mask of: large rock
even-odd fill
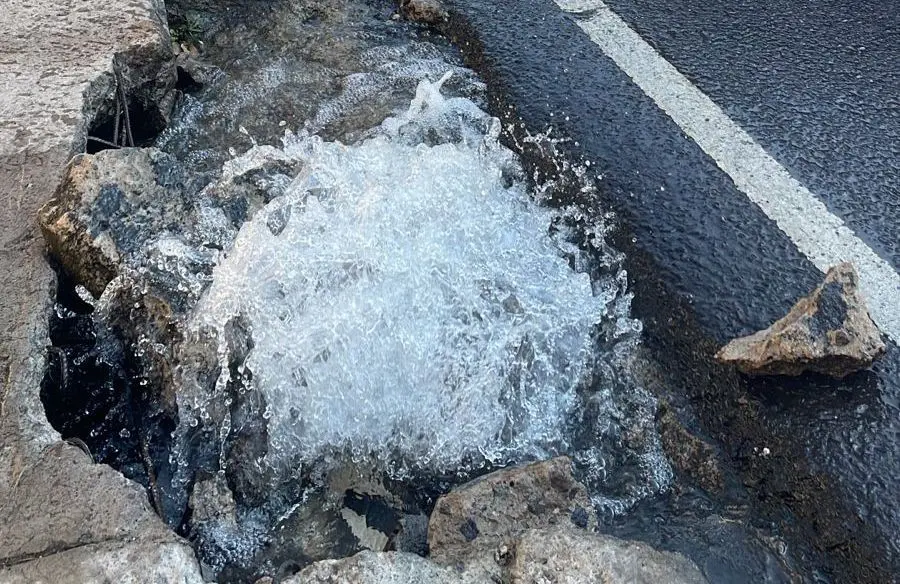
[[[773,374],[796,375],[808,371],[823,373],[840,378],[869,366],[884,353],[885,347],[878,329],[871,319],[858,287],[858,276],[851,263],[842,263],[830,269],[823,283],[813,293],[797,302],[788,314],[768,328],[749,336],[733,340],[718,352],[716,357],[719,361],[734,365],[744,373],[755,375]]]
[[[190,547],[167,530],[150,507],[142,490],[108,467],[96,465],[83,452],[62,442],[45,417],[39,391],[44,369],[48,320],[54,286],[53,274],[44,257],[45,247],[35,220],[37,210],[52,196],[67,160],[85,149],[86,137],[103,111],[114,107],[114,59],[127,95],[149,115],[151,103],[168,95],[175,81],[174,69],[167,64],[168,40],[161,1],[143,0],[60,2],[53,0],[34,0],[27,2],[6,2],[0,15],[0,105],[0,197],[0,268],[5,290],[0,296],[0,451],[0,567],[0,583],[171,582],[199,583],[199,572]]]
[[[107,466],[93,464],[80,449],[61,442],[46,450],[39,460],[18,470],[7,500],[16,504],[0,506],[3,520],[0,524],[0,563],[14,563],[55,551],[122,538],[141,536],[159,540],[176,539],[153,513],[144,490]]]
[[[567,528],[546,530],[529,530],[517,541],[506,579],[509,584],[585,584],[589,583],[616,584],[705,584],[706,580],[695,565],[680,554],[659,551],[644,543],[621,540],[616,538],[579,532]]]
[[[416,555],[402,552],[379,552],[363,551],[349,558],[319,561],[309,566],[298,574],[284,581],[284,584],[493,584],[490,580],[472,573],[460,572],[450,568],[441,567],[426,559]]]
[[[428,538],[432,559],[441,564],[465,568],[497,577],[515,538],[528,529],[561,525],[583,530],[592,529],[596,526],[596,516],[584,486],[573,478],[571,462],[566,456],[518,467],[506,469],[489,474],[452,491],[438,500],[430,519]]]
[[[349,558],[316,562],[285,582],[289,584],[483,584],[505,582],[510,584],[619,583],[706,584],[704,579],[692,562],[677,554],[658,551],[648,545],[593,534],[597,521],[584,487],[574,479],[570,460],[564,456],[549,460],[494,472],[452,491],[438,500],[429,525],[430,560],[408,553],[366,551]]]
[[[76,156],[68,165],[64,179],[52,199],[39,212],[40,226],[51,252],[71,275],[98,298],[109,282],[123,271],[124,266],[148,265],[155,256],[165,255],[165,248],[179,247],[169,255],[188,256],[197,254],[182,239],[183,231],[198,222],[193,203],[185,192],[187,180],[168,156],[158,150],[126,148]]]

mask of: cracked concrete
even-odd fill
[[[191,548],[169,531],[152,510],[142,489],[109,467],[93,464],[87,455],[63,442],[45,418],[39,394],[47,339],[47,314],[52,305],[54,277],[44,258],[44,245],[36,224],[36,210],[50,198],[71,155],[83,151],[90,120],[108,103],[114,87],[113,63],[116,58],[128,92],[158,99],[170,90],[174,80],[166,55],[170,51],[163,6],[154,0],[27,0],[6,3],[0,15],[0,182],[0,272],[4,286],[0,295],[0,554],[0,583],[37,582],[202,582]]]

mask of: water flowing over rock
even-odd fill
[[[798,375],[806,371],[818,372],[840,378],[869,366],[886,351],[881,335],[868,313],[864,300],[858,288],[858,275],[851,263],[843,263],[829,269],[824,281],[812,294],[799,300],[787,315],[765,330],[732,341],[718,352],[716,357],[719,361],[735,365],[742,372],[753,375],[779,374],[784,375]]]
[[[654,401],[619,364],[641,327],[630,315],[625,275],[605,242],[605,225],[582,226],[578,209],[549,209],[540,203],[553,195],[553,184],[528,187],[517,157],[499,143],[500,123],[462,95],[472,90],[471,74],[445,65],[435,49],[418,42],[413,48],[367,51],[362,59],[377,71],[352,75],[296,132],[277,125],[284,137],[278,146],[257,143],[242,126],[236,133],[252,146],[242,154],[211,152],[215,109],[198,107],[201,124],[184,124],[159,139],[164,150],[113,149],[75,159],[55,200],[43,209],[41,226],[64,270],[99,299],[82,298],[92,311],[71,319],[90,322],[90,347],[81,352],[59,350],[56,362],[62,372],[69,354],[121,370],[123,408],[141,412],[110,438],[128,442],[128,475],[147,484],[155,507],[172,526],[182,526],[199,553],[204,575],[236,582],[262,576],[282,577],[313,561],[347,555],[367,546],[422,549],[425,499],[395,507],[402,530],[372,533],[339,504],[345,491],[331,492],[324,477],[345,467],[372,474],[398,492],[410,492],[412,484],[465,480],[488,468],[567,453],[593,471],[589,482],[593,504],[583,491],[575,521],[588,523],[594,503],[618,513],[667,485],[671,475],[653,427]],[[350,123],[370,94],[394,79],[421,80],[408,106],[364,129]],[[331,131],[347,139],[345,143],[322,138]],[[643,436],[622,448],[621,435]],[[413,65],[398,67],[391,59],[413,59]],[[178,115],[188,115],[193,105],[188,98]],[[436,81],[438,67],[454,72]],[[178,149],[194,146],[197,159]]]
[[[39,212],[39,223],[51,252],[78,283],[86,287],[97,298],[115,277],[144,269],[158,285],[154,288],[165,297],[182,302],[189,296],[197,297],[204,286],[203,271],[209,271],[217,259],[215,248],[227,245],[229,224],[221,210],[213,210],[212,206],[227,207],[230,199],[223,197],[204,206],[202,199],[194,197],[197,187],[171,156],[157,150],[126,148],[76,156],[66,169],[64,180],[51,200]]]
[[[226,165],[223,181],[273,160],[288,161],[303,169],[283,192],[243,225],[227,258],[214,269],[212,284],[193,312],[190,328],[219,330],[221,373],[212,388],[186,382],[179,400],[185,425],[211,427],[219,423],[209,408],[228,383],[240,381],[246,391],[258,391],[266,403],[261,412],[269,445],[255,463],[270,468],[303,468],[324,457],[340,455],[364,464],[376,463],[394,477],[418,471],[458,471],[466,466],[540,456],[567,448],[567,417],[578,407],[578,388],[587,381],[596,327],[617,312],[618,290],[594,290],[588,274],[572,270],[566,256],[576,251],[547,233],[558,222],[553,213],[532,203],[518,180],[521,174],[512,153],[497,144],[498,123],[466,99],[441,97],[441,83],[423,82],[407,112],[387,119],[369,139],[349,146],[288,132],[282,149],[260,145]],[[225,340],[225,324],[238,316],[246,322],[252,348],[236,356]]]

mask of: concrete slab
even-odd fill
[[[44,258],[44,246],[36,225],[36,210],[50,198],[60,178],[61,170],[72,155],[84,150],[87,131],[95,114],[109,102],[115,87],[113,64],[115,58],[127,91],[157,99],[170,90],[175,80],[167,57],[171,48],[162,4],[153,0],[27,0],[5,3],[0,15],[0,264],[3,285],[0,300],[0,582],[52,582],[141,581],[151,566],[162,566],[162,557],[178,564],[181,580],[161,578],[162,582],[201,581],[191,549],[167,529],[152,510],[140,488],[106,466],[94,465],[86,455],[62,442],[44,415],[39,393],[48,342],[47,315],[52,305],[54,277]]]

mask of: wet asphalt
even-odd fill
[[[603,199],[619,215],[628,239],[619,243],[633,258],[627,265],[636,291],[635,310],[647,324],[648,345],[675,346],[704,372],[695,371],[697,385],[715,386],[706,366],[716,345],[768,326],[821,281],[823,275],[797,251],[792,242],[727,177],[551,0],[506,0],[500,4],[471,0],[450,0],[458,40],[469,62],[488,80],[495,106],[536,132],[553,126],[555,135],[569,137],[569,153],[591,161]],[[781,1],[763,4],[732,0],[722,2],[610,0],[612,8],[847,224],[874,250],[897,269],[900,262],[900,10],[899,2]],[[759,407],[760,428],[806,458],[812,476],[823,474],[848,512],[837,521],[860,526],[822,546],[835,554],[867,537],[885,573],[900,574],[900,350],[890,343],[887,355],[871,370],[837,381],[815,376],[736,381]],[[710,431],[728,433],[726,425],[712,420]],[[855,561],[850,553],[841,562]]]

